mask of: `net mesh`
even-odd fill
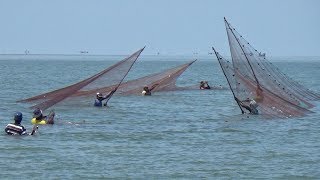
[[[31,102],[35,101],[38,103],[30,108],[39,108],[45,110],[54,105],[77,93],[79,91],[88,91],[93,92],[85,95],[95,96],[96,91],[89,91],[93,90],[108,86],[113,87],[107,91],[110,92],[113,90],[117,90],[135,62],[140,55],[144,48],[142,48],[128,57],[119,62],[100,72],[84,80],[72,85],[53,91],[36,96],[26,99],[17,102]],[[111,95],[107,101],[113,96]]]
[[[320,99],[320,95],[310,90],[293,80],[283,73],[276,67],[272,63],[267,60],[265,56],[252,47],[225,19],[225,22],[232,60],[232,63],[226,60],[216,52],[216,55],[227,79],[230,87],[234,94],[234,96],[241,100],[248,98],[256,100],[259,106],[258,109],[263,115],[271,117],[281,117],[302,116],[311,111],[307,110],[315,106],[309,102],[311,101]],[[241,110],[243,111],[243,109],[240,105]]]
[[[107,94],[116,89],[115,94],[126,95],[141,94],[143,87],[147,86],[150,88],[154,87],[152,92],[171,91],[180,90],[199,89],[197,85],[185,87],[180,87],[176,85],[176,82],[179,77],[189,66],[193,64],[196,60],[192,61],[164,71],[146,76],[133,80],[122,82],[122,81],[132,66],[134,62],[139,56],[143,49],[140,50],[129,57],[103,71],[87,79],[73,85],[26,99],[19,101],[20,102],[38,102],[32,108],[38,107],[44,110],[65,99],[68,98],[68,100],[81,98],[86,97],[95,97],[96,93],[99,92],[103,94]],[[89,79],[94,81],[86,85],[81,83],[90,81]],[[82,84],[83,87],[79,88]],[[99,78],[92,78],[97,77]]]
[[[155,88],[151,91],[153,92],[166,91],[170,91],[186,89],[190,88],[192,87],[180,87],[176,86],[176,81],[181,74],[191,65],[197,60],[195,60],[190,62],[189,63],[183,64],[174,68],[166,70],[161,72],[146,76],[133,80],[128,81],[121,84],[117,90],[117,94],[127,95],[136,94],[141,94],[143,87],[147,86],[150,88],[154,87]],[[114,89],[114,85],[112,86],[108,86],[101,88],[85,91],[80,91],[73,95],[74,96],[86,96],[91,95],[97,92],[101,92],[103,93],[108,92],[113,89]]]
[[[225,20],[225,23],[229,42],[232,59],[233,66],[247,78],[253,79],[257,82],[257,87],[263,86],[268,89],[271,89],[272,91],[280,96],[283,96],[291,102],[297,105],[307,108],[313,107],[313,105],[307,101],[320,100],[320,95],[308,89],[302,85],[290,78],[282,72],[270,62],[266,58],[265,56],[261,56],[261,53],[251,46],[252,45],[248,42]]]

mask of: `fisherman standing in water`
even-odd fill
[[[151,88],[150,90],[148,87],[149,86],[146,86],[143,88],[142,95],[147,96],[151,96],[151,91],[159,84],[154,84]]]
[[[206,89],[211,89],[211,87],[209,85],[207,81],[201,81],[200,84],[200,88],[201,90]]]
[[[103,104],[102,101],[106,99],[107,99],[112,96],[112,94],[117,90],[115,89],[112,91],[107,95],[105,96],[101,95],[103,94],[98,92],[96,96],[95,103],[94,101],[94,106],[98,107],[102,107],[102,103],[104,106],[107,106],[107,102]]]
[[[14,115],[14,123],[10,123],[6,126],[5,131],[8,135],[33,135],[35,132],[37,127],[36,125],[36,129],[35,126],[31,133],[27,133],[25,128],[21,124],[21,122],[23,117],[21,112],[16,112]]]
[[[41,109],[40,108],[36,108],[33,112],[33,119],[31,121],[32,124],[54,124],[54,119],[55,113],[53,111],[47,116],[43,115],[43,113]]]
[[[246,100],[241,101],[237,98],[235,96],[235,99],[241,106],[249,111],[249,114],[258,115],[259,113],[258,108],[257,110],[258,105],[254,99],[247,98]],[[249,105],[248,105],[244,103],[249,103]]]
[[[8,135],[25,135],[26,133],[26,129],[21,124],[22,119],[23,117],[21,112],[16,112],[14,115],[14,123],[10,123],[6,126],[5,131]]]

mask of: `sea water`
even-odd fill
[[[279,179],[320,179],[320,125],[319,102],[312,102],[317,106],[312,109],[315,113],[302,118],[266,120],[258,117],[250,118],[241,115],[230,90],[190,90],[188,91],[160,92],[147,97],[137,95],[129,96],[113,95],[108,107],[97,108],[93,107],[94,97],[83,102],[70,105],[58,105],[51,107],[56,111],[56,125],[40,126],[37,135],[22,137],[7,136],[3,130],[0,134],[0,179],[102,179],[106,178],[135,179],[250,179],[258,178]],[[23,124],[30,131],[32,127],[30,122],[32,115],[31,104],[19,103],[15,101],[67,86],[90,76],[124,58],[126,56],[107,56],[17,55],[2,55],[0,59],[0,129],[11,123],[14,111],[23,112]],[[310,89],[320,92],[320,57],[274,57],[273,63],[289,76]],[[178,86],[187,86],[197,84],[202,80],[208,81],[210,85],[228,86],[225,78],[214,56],[202,56],[180,76],[177,82]],[[195,59],[195,57],[179,56],[141,56],[125,79],[133,79],[180,65]]]

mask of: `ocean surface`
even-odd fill
[[[107,56],[19,55],[0,55],[0,126],[3,130],[0,134],[0,179],[104,179],[108,178],[123,179],[254,179],[258,178],[275,179],[320,179],[320,102],[313,102],[316,106],[312,115],[301,118],[267,120],[260,117],[248,118],[242,115],[229,90],[196,90],[154,93],[151,97],[135,96],[113,96],[109,103],[110,107],[96,108],[92,106],[94,98],[71,106],[57,104],[54,108],[57,116],[55,125],[39,126],[39,132],[34,136],[17,137],[5,135],[4,127],[12,121],[14,111],[21,111],[24,117],[22,124],[30,131],[32,127],[31,122],[32,110],[28,108],[31,104],[15,102],[18,100],[33,96],[78,82],[123,59],[126,56]],[[178,86],[187,86],[197,84],[202,80],[207,80],[210,85],[221,85],[227,87],[227,82],[214,55],[197,57],[179,56],[146,56],[142,55],[129,73],[126,79],[133,79],[186,63],[194,59],[199,59],[181,75],[177,82]],[[273,57],[272,61],[278,68],[297,81],[316,92],[320,92],[320,57]]]

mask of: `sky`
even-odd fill
[[[214,0],[0,0],[0,54],[24,53],[26,49],[32,54],[78,54],[82,51],[87,51],[93,55],[103,54],[108,55],[127,55],[145,46],[144,55],[153,55],[159,53],[163,55],[191,55],[196,53],[205,55],[212,51],[210,47],[214,46],[221,54],[226,56],[230,55],[223,17],[227,19],[232,26],[254,47],[258,50],[273,56],[320,56],[320,1],[316,0]]]

